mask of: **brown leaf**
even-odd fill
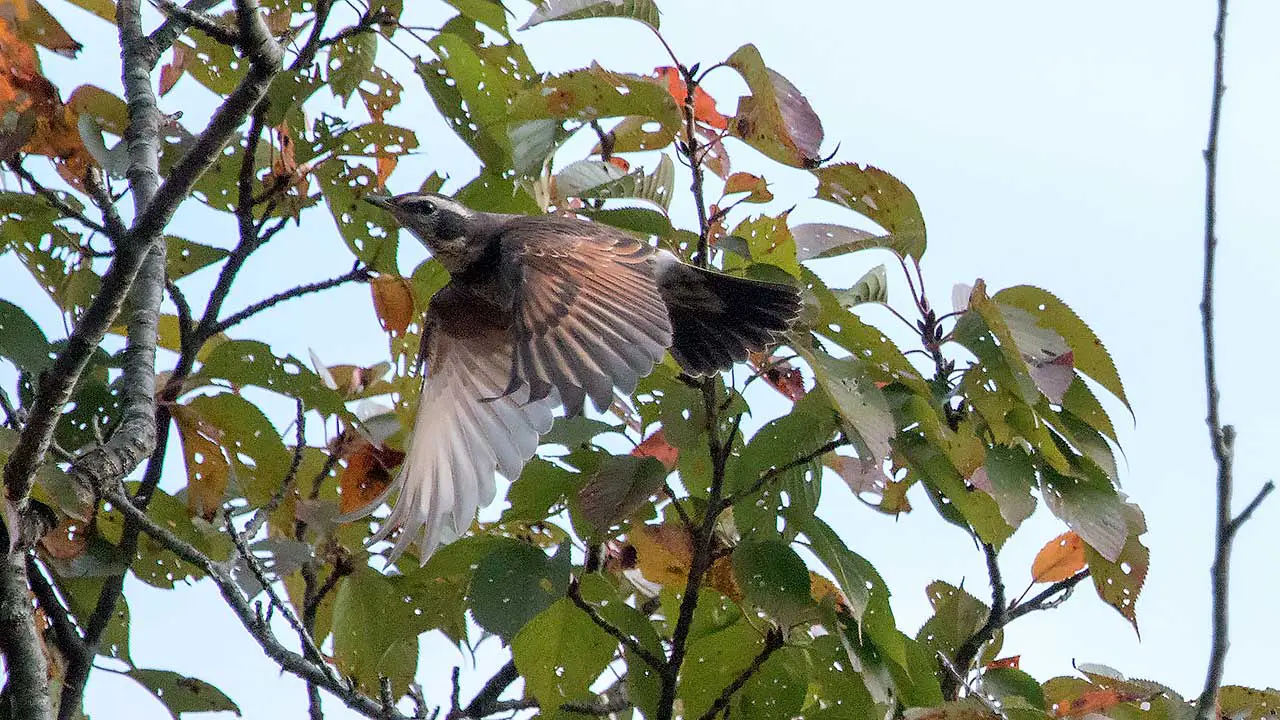
[[[1084,542],[1078,534],[1073,531],[1067,531],[1045,545],[1034,559],[1031,572],[1035,582],[1044,583],[1058,582],[1069,578],[1086,567]]]
[[[810,570],[811,595],[816,602],[821,603],[827,598],[831,598],[837,610],[848,613],[852,611],[846,597],[833,582],[824,576]]]
[[[1016,669],[1020,668],[1020,655],[1016,655],[994,660],[988,663],[985,667],[988,669]]]
[[[1070,717],[1083,716],[1095,713],[1103,713],[1107,710],[1119,704],[1139,699],[1136,695],[1112,688],[1089,691],[1065,704],[1057,704],[1054,709],[1056,717]]]
[[[675,470],[678,460],[679,450],[667,442],[663,430],[659,429],[646,438],[632,450],[631,455],[643,457],[652,457],[660,461],[670,471]]]
[[[63,518],[60,523],[40,540],[41,545],[50,556],[60,560],[69,560],[77,557],[84,552],[87,540],[85,522],[72,518]]]
[[[375,311],[384,330],[395,336],[402,335],[414,319],[414,305],[411,285],[408,280],[398,275],[383,274],[374,278],[371,282],[372,297]]]
[[[742,602],[743,596],[734,575],[731,555],[722,555],[714,560],[707,574],[707,581],[708,585],[736,602]],[[681,583],[686,582],[681,579]]]
[[[173,59],[161,67],[159,82],[159,92],[162,97],[168,93],[185,73],[185,68],[189,59],[189,50],[183,43],[175,43],[173,47]]]
[[[393,476],[390,470],[400,464],[405,457],[402,452],[387,448],[379,448],[366,441],[359,443],[346,457],[346,465],[339,477],[340,498],[339,511],[343,514],[354,512],[372,503],[389,485]]]
[[[386,182],[389,177],[396,168],[398,164],[398,158],[397,156],[380,153],[375,157],[376,167],[376,176],[379,189],[385,188]]]
[[[230,475],[230,464],[220,443],[221,432],[201,419],[197,412],[185,405],[174,405],[171,409],[172,416],[177,427],[186,463],[188,480],[187,493],[188,507],[193,514],[211,521],[221,506]]]

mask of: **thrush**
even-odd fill
[[[615,388],[629,395],[668,350],[683,370],[694,377],[712,374],[774,344],[799,313],[799,293],[791,286],[730,276],[690,265],[626,232],[599,223],[556,215],[526,216],[475,211],[444,195],[410,192],[399,196],[365,195],[366,200],[388,212],[423,243],[450,274],[450,281],[431,298],[423,323],[424,382],[404,462],[392,484],[369,505],[343,519],[362,518],[398,491],[392,511],[369,543],[399,535],[388,558],[393,561],[416,540],[423,563],[438,546],[467,531],[479,509],[495,500],[495,470],[513,482],[552,424],[554,410],[562,404],[568,417],[582,413],[588,398],[599,412],[610,406]]]

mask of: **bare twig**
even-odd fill
[[[119,235],[114,235],[106,226],[90,219],[77,209],[65,201],[57,192],[42,185],[22,164],[21,159],[16,157],[5,162],[11,170],[64,217],[72,219],[87,228],[113,239],[118,239]]]
[[[478,718],[500,712],[496,705],[499,697],[520,677],[513,661],[508,661],[500,670],[491,677],[458,717],[465,717]],[[456,720],[455,715],[451,712],[448,718]]]
[[[368,269],[357,264],[353,269],[342,275],[325,280],[296,287],[251,305],[212,326],[213,332],[222,332],[259,313],[283,302],[309,294],[337,287],[350,282],[368,282],[370,275]]]
[[[239,46],[240,38],[235,29],[227,27],[198,11],[179,5],[171,0],[151,0],[171,21],[175,20],[187,26],[196,28],[220,43],[234,47]]]
[[[1203,154],[1205,165],[1204,260],[1201,307],[1208,429],[1213,456],[1217,467],[1216,481],[1215,550],[1211,576],[1213,602],[1212,615],[1211,648],[1205,683],[1196,705],[1196,720],[1208,720],[1216,715],[1217,695],[1222,679],[1229,646],[1229,591],[1231,550],[1236,533],[1272,489],[1272,483],[1267,483],[1239,516],[1232,518],[1234,428],[1222,423],[1219,410],[1220,396],[1216,369],[1214,295],[1217,244],[1216,229],[1217,210],[1216,197],[1218,146],[1223,96],[1225,92],[1225,36],[1228,0],[1218,0],[1214,40],[1214,71],[1207,143]]]
[[[1068,598],[1076,585],[1090,576],[1090,569],[1085,569],[1070,577],[1052,584],[1044,590],[1028,600],[1011,605],[1004,614],[1004,626],[1025,615],[1037,611],[1055,608]]]

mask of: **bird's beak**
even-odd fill
[[[392,202],[393,198],[389,195],[380,193],[368,193],[362,198],[366,201],[385,210],[392,211],[393,207]]]

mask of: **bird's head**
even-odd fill
[[[465,267],[483,251],[484,239],[472,237],[479,213],[446,196],[435,193],[414,192],[393,196],[371,193],[364,196],[366,201],[391,213],[400,225],[416,236],[451,273]]]

